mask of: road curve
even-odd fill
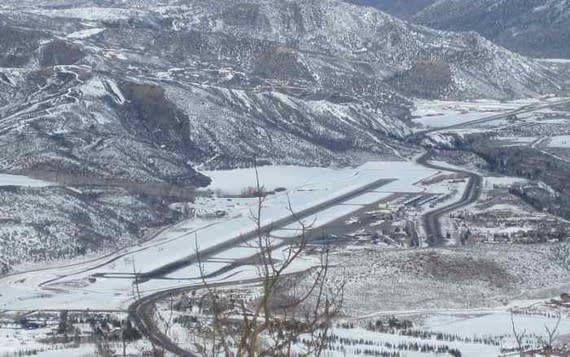
[[[481,176],[472,172],[440,166],[429,162],[433,155],[433,151],[428,151],[417,160],[417,163],[432,169],[450,172],[460,173],[468,176],[468,182],[464,192],[460,200],[449,205],[426,213],[423,217],[423,222],[424,228],[428,241],[431,246],[441,246],[444,242],[444,237],[442,231],[440,220],[442,216],[449,213],[460,209],[477,201],[481,194],[483,180]]]
[[[153,318],[153,308],[155,303],[170,296],[181,294],[204,289],[204,285],[194,285],[192,286],[182,287],[159,292],[144,297],[136,301],[129,306],[128,310],[130,318],[141,334],[147,338],[155,346],[160,347],[169,352],[177,356],[188,357],[200,357],[200,356],[184,349],[171,340],[170,338],[156,327]],[[215,283],[209,284],[209,287],[214,289],[226,286],[234,286],[248,284],[254,284],[262,281],[258,278],[253,278],[239,281],[235,281],[227,283]],[[302,274],[305,272],[298,272],[292,274]]]
[[[141,334],[149,340],[153,346],[162,348],[167,351],[177,356],[190,357],[199,357],[199,356],[183,349],[175,343],[165,334],[157,328],[153,318],[153,309],[155,302],[159,301],[169,296],[198,289],[200,286],[194,287],[187,287],[171,289],[146,296],[136,301],[129,306],[128,310],[130,318]]]
[[[198,284],[157,292],[147,296],[142,297],[129,306],[128,311],[131,319],[143,336],[150,340],[154,346],[158,346],[177,356],[192,357],[197,355],[182,348],[156,327],[156,323],[153,320],[153,307],[155,303],[169,296],[185,293],[204,288],[202,284]],[[369,191],[376,189],[392,181],[392,179],[380,179],[323,203],[304,210],[295,214],[295,218],[290,216],[272,223],[268,228],[272,228],[286,226],[298,220],[315,214],[323,210],[338,204]],[[169,273],[191,264],[195,263],[195,257],[191,256],[161,268],[156,271],[147,273],[139,276],[137,281],[142,282],[151,279],[158,279]],[[238,237],[221,245],[215,246],[200,253],[203,258],[217,253],[230,248],[234,245],[243,243],[244,239],[249,239],[250,234],[254,236],[258,233],[254,231],[245,236]],[[249,284],[259,282],[258,278],[240,281],[233,281],[229,283],[213,283],[209,285],[213,288],[227,286],[229,285],[234,286],[244,284]]]

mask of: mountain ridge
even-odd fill
[[[541,64],[498,47],[474,33],[459,34],[440,32],[405,22],[371,8],[356,6],[333,0],[303,1],[236,0],[222,3],[196,1],[191,4],[130,2],[83,2],[87,8],[62,2],[57,6],[27,8],[29,2],[23,1],[19,15],[11,19],[3,13],[6,28],[21,32],[26,23],[40,24],[26,30],[42,39],[32,43],[22,34],[19,41],[35,44],[32,49],[16,44],[17,62],[1,70],[6,90],[21,98],[30,86],[26,101],[1,107],[4,133],[15,132],[34,143],[14,143],[6,134],[3,139],[19,149],[9,153],[11,160],[0,160],[0,169],[22,172],[58,169],[102,177],[140,181],[207,184],[192,167],[208,163],[210,168],[247,165],[253,156],[265,157],[269,162],[324,165],[353,163],[361,151],[390,156],[399,139],[408,135],[411,98],[418,96],[438,98],[525,97],[561,90],[557,76]],[[41,157],[21,159],[25,145],[41,146]],[[29,102],[49,108],[30,112]],[[48,90],[36,91],[34,87],[49,82]],[[96,3],[119,5],[123,7],[96,7]],[[55,21],[65,24],[56,29]]]

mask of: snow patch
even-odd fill
[[[53,184],[48,182],[35,179],[26,176],[18,175],[4,174],[0,174],[0,186],[8,186],[31,187],[42,187],[53,186]]]
[[[82,30],[72,33],[67,36],[68,39],[85,39],[96,35],[106,30],[105,28],[95,28],[91,29],[88,29]]]
[[[91,7],[77,7],[79,8],[53,9],[30,10],[29,12],[50,17],[71,18],[93,21],[110,21],[124,20],[144,14],[139,11],[127,9],[117,8]]]
[[[570,137],[569,135],[566,135],[562,136],[555,136],[549,139],[549,147],[558,148],[570,148]]]

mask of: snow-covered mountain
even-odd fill
[[[418,22],[435,28],[454,31],[474,31],[499,44],[517,52],[538,57],[559,57],[570,58],[570,2],[565,0],[438,0],[431,6],[416,14],[414,20]]]
[[[438,32],[403,22],[377,10],[332,0],[286,1],[255,0],[171,2],[117,1],[48,2],[24,1],[5,4],[0,15],[3,35],[0,74],[2,88],[0,141],[5,145],[0,160],[0,170],[38,173],[54,171],[112,179],[206,184],[206,179],[195,173],[193,167],[204,163],[214,167],[243,165],[255,155],[271,162],[324,164],[353,162],[363,151],[390,155],[398,139],[408,134],[409,95],[436,97],[517,97],[559,90],[555,76],[541,65],[496,46],[477,35]]]

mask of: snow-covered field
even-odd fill
[[[569,246],[547,245],[481,245],[458,248],[415,250],[386,250],[378,249],[341,251],[334,254],[330,260],[338,267],[333,274],[347,279],[345,305],[348,314],[352,316],[363,316],[375,311],[382,312],[391,311],[395,313],[413,310],[427,312],[446,310],[467,310],[481,308],[497,308],[517,298],[546,299],[557,296],[569,288],[570,274],[567,257]]]
[[[504,142],[506,143],[502,146],[528,146],[536,142],[540,138],[534,137],[522,137],[516,136],[518,137],[496,137],[497,142],[498,141]]]
[[[528,336],[545,336],[545,325],[551,328],[556,325],[555,316],[558,310],[545,302],[570,288],[570,278],[567,258],[568,246],[546,245],[513,246],[485,245],[481,246],[448,249],[406,250],[347,250],[335,253],[332,260],[336,266],[333,276],[346,276],[344,310],[350,316],[357,316],[359,321],[385,320],[391,316],[414,321],[416,330],[453,335],[459,339],[439,341],[434,335],[420,338],[369,331],[361,328],[351,329],[338,328],[333,331],[337,336],[353,339],[352,343],[344,343],[349,355],[359,348],[386,351],[394,350],[385,343],[400,344],[417,343],[434,347],[446,346],[460,350],[463,356],[482,357],[498,356],[501,347],[508,348],[513,346],[511,317],[510,310],[522,312],[515,315],[514,320],[519,333],[525,331]],[[561,337],[570,336],[570,317],[564,314],[559,331]],[[405,351],[406,356],[425,356],[430,354],[411,351]],[[497,345],[478,342],[477,338],[498,341]],[[333,351],[330,356],[343,356]]]
[[[509,187],[517,183],[524,183],[528,181],[522,178],[514,177],[505,177],[507,176],[498,177],[489,176],[484,178],[483,187],[484,189],[488,189],[492,188],[496,186],[503,187]],[[483,191],[486,192],[486,190]]]
[[[329,181],[339,179],[345,179],[346,175],[357,174],[357,172],[351,172],[344,169],[323,168],[317,167],[281,166],[264,166],[258,168],[259,177],[262,184],[268,190],[272,190],[279,187],[311,190],[311,185],[318,187],[320,182]],[[232,170],[208,171],[201,171],[201,173],[211,178],[212,182],[207,188],[213,190],[221,190],[226,193],[231,194],[240,194],[242,188],[253,186],[256,184],[256,178],[255,171],[251,169],[236,169]],[[395,165],[392,169],[398,169]]]
[[[479,336],[484,336],[492,334],[499,335],[507,335],[512,334],[512,330],[511,313],[504,311],[490,311],[477,314],[475,310],[472,314],[457,314],[443,313],[430,315],[425,322],[425,327],[430,330],[438,332],[453,334],[457,334],[468,337]],[[530,335],[541,335],[545,333],[545,326],[554,327],[557,320],[553,317],[549,317],[533,315],[518,314],[513,317],[516,328]],[[561,335],[566,335],[570,334],[570,319],[562,319],[559,331]]]
[[[549,139],[549,143],[548,145],[549,147],[560,148],[570,148],[570,136],[554,136]]]
[[[399,332],[391,333],[374,331],[361,327],[350,328],[343,326],[338,326],[332,329],[331,333],[333,337],[332,349],[326,351],[325,356],[362,355],[365,350],[376,352],[400,352],[407,356],[423,356],[446,355],[421,350],[422,347],[454,349],[460,351],[462,356],[469,357],[496,357],[501,355],[501,348],[509,349],[515,346],[512,329],[511,314],[503,310],[489,310],[484,312],[468,311],[461,313],[451,312],[435,313],[427,315],[422,324],[415,329],[426,334],[418,337],[406,335]],[[519,333],[526,331],[527,336],[546,337],[545,325],[552,329],[556,324],[556,319],[552,317],[533,315],[515,315],[513,318]],[[570,319],[563,319],[559,327],[559,336],[565,336],[570,334]],[[437,338],[437,333],[445,334]],[[406,318],[406,315],[399,315],[400,318]]]

